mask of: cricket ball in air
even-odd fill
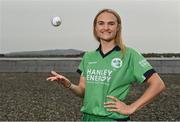
[[[61,18],[57,16],[55,17],[53,17],[51,21],[52,25],[56,27],[60,26],[61,24]]]

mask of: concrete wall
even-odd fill
[[[148,58],[148,60],[154,68],[158,73],[165,73],[163,74],[169,73],[176,74],[180,74],[180,58],[162,58],[164,59],[158,58]]]
[[[76,72],[76,71],[81,60],[81,58],[0,58],[0,72],[49,72],[52,70],[54,70],[60,72]],[[180,74],[180,58],[150,58],[146,59],[148,60],[158,73],[167,73]]]
[[[81,59],[69,58],[71,59],[63,58],[18,58],[3,58],[5,59],[0,59],[0,72],[51,72],[49,71],[53,70],[61,72],[75,72],[78,66]]]

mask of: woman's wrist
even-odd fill
[[[130,104],[131,111],[133,114],[136,110],[137,111],[138,108],[136,104],[135,103],[131,103],[133,104]]]
[[[71,89],[72,83],[70,81],[69,84],[65,87],[69,89],[70,87]]]

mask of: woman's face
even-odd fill
[[[116,34],[118,30],[118,26],[117,19],[113,14],[106,12],[104,12],[100,14],[97,18],[96,27],[95,25],[95,30],[97,35],[100,39],[100,40],[109,42],[113,40],[114,41]]]

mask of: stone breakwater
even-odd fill
[[[55,70],[63,72],[75,72],[77,69],[81,60],[81,58],[0,58],[0,72],[48,72],[52,70]],[[146,58],[155,69],[158,73],[165,73],[180,74],[180,58]]]

